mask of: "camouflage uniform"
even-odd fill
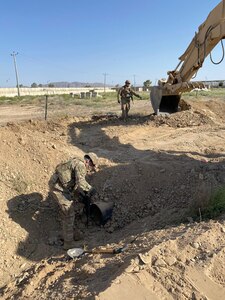
[[[79,200],[79,195],[82,195],[82,193],[89,192],[93,189],[91,185],[87,182],[85,178],[87,171],[84,162],[78,158],[75,157],[64,163],[59,164],[56,168],[55,174],[51,178],[50,183],[54,197],[59,205],[62,223],[64,239],[64,246],[70,244],[74,239],[74,230],[73,230],[75,215],[75,207]]]
[[[126,119],[128,115],[128,113],[130,109],[130,101],[133,100],[133,95],[139,98],[141,97],[136,93],[135,93],[133,89],[126,85],[123,85],[119,90],[117,96],[118,102],[122,103],[121,104],[122,116],[122,118]],[[124,108],[125,104],[126,106],[124,110]]]

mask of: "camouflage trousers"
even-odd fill
[[[130,109],[130,99],[123,98],[122,97],[121,102],[122,118],[126,120],[128,116],[128,113]]]
[[[75,210],[74,201],[70,201],[66,199],[66,197],[60,192],[53,192],[54,197],[59,206],[60,210],[60,214],[62,225],[63,232],[64,242],[68,242],[73,241],[74,237],[74,230]]]

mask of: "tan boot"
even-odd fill
[[[64,241],[63,249],[66,250],[70,249],[75,248],[78,246],[76,242],[73,240],[71,241]]]
[[[64,242],[63,249],[66,250],[73,248],[74,248],[78,247],[78,245],[77,241],[79,241],[83,239],[83,235],[78,229],[74,229],[73,240],[64,240]]]
[[[76,228],[75,227],[73,237],[74,241],[78,241],[83,239],[83,235],[80,230],[79,230]]]

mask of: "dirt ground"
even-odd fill
[[[106,114],[106,108],[101,115],[95,116],[83,109],[70,110],[71,115],[63,118],[52,118],[47,121],[31,118],[36,108],[11,107],[1,107],[0,148],[0,242],[1,246],[0,267],[0,299],[94,299],[98,300],[165,299],[222,300],[225,296],[225,215],[213,220],[205,220],[200,208],[206,206],[207,196],[212,190],[225,185],[225,101],[198,98],[198,101],[189,101],[190,109],[168,116],[153,116],[150,104],[144,101],[132,108],[129,120],[125,124],[118,116],[120,110],[116,109],[110,114]],[[57,206],[51,196],[48,184],[50,177],[58,163],[74,155],[82,156],[89,151],[95,152],[100,158],[100,170],[87,180],[98,190],[98,200],[114,203],[113,218],[103,226],[97,226],[92,222],[87,228],[82,215],[77,216],[76,225],[83,234],[83,239],[77,242],[77,248],[86,245],[89,249],[97,247],[112,248],[116,249],[128,245],[124,252],[119,254],[86,254],[76,259],[70,259],[62,247],[61,229]]]

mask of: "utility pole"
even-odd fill
[[[106,76],[110,75],[106,73],[103,73],[104,79],[104,92],[105,94],[106,82]]]
[[[134,78],[133,85],[135,89],[136,84],[135,77],[136,79],[136,75],[134,73],[133,78]]]
[[[18,97],[20,97],[19,83],[18,74],[16,60],[16,55],[18,55],[18,51],[16,54],[13,50],[13,53],[10,55],[13,57],[15,70],[16,76],[17,87],[18,93]]]

